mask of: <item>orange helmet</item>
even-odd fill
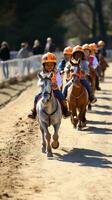
[[[72,53],[73,48],[69,46],[65,48],[63,52],[64,56],[66,54],[67,55],[71,55]]]
[[[98,41],[97,45],[100,46],[104,46],[105,44],[103,40],[99,40],[101,41]]]
[[[96,51],[97,49],[97,45],[94,43],[90,43],[89,46],[91,50],[92,51]]]
[[[91,50],[89,45],[88,44],[84,44],[82,47],[83,50],[89,50],[90,51]]]
[[[42,56],[42,64],[48,63],[49,62],[57,64],[56,63],[56,58],[55,54],[49,52],[45,54]]]
[[[83,48],[79,45],[76,45],[73,49],[72,51],[72,55],[77,52],[85,53],[84,52]]]

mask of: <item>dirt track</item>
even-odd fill
[[[14,200],[88,200],[112,200],[112,63],[109,69],[107,70],[105,83],[101,83],[102,90],[97,92],[98,102],[93,106],[93,110],[87,114],[88,123],[87,124],[87,128],[81,132],[74,129],[73,128],[69,119],[63,119],[59,133],[60,137],[60,146],[58,150],[54,150],[54,159],[48,160],[45,155],[41,153],[40,146],[40,132],[38,129],[38,123],[29,119],[26,117],[32,106],[33,97],[37,90],[36,83],[16,99],[0,110],[0,199],[5,200],[9,199]]]

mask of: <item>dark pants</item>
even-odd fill
[[[8,63],[3,63],[3,74],[6,80],[7,79],[9,78],[9,76]]]
[[[80,81],[83,86],[87,89],[89,96],[89,98],[91,98],[93,91],[92,93],[92,88],[89,83],[89,81],[85,79],[81,79]]]
[[[72,81],[71,80],[67,82],[64,88],[63,92],[63,96],[66,98],[67,97],[67,93],[68,89],[72,83]]]
[[[97,90],[99,87],[99,77],[98,68],[96,71],[96,80],[95,85]]]

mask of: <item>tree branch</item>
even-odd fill
[[[92,5],[89,0],[79,0],[81,1],[76,0],[76,1],[73,2],[78,5],[79,4],[84,4],[88,6],[92,12],[94,11],[94,7]]]
[[[92,30],[90,27],[81,16],[79,13],[76,12],[74,13],[76,16],[80,21],[84,27],[86,27],[89,31],[93,31]]]

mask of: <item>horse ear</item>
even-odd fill
[[[53,73],[52,71],[49,75],[49,79],[51,79],[53,77]]]
[[[41,79],[43,78],[41,74],[42,73],[37,73],[37,77]]]

